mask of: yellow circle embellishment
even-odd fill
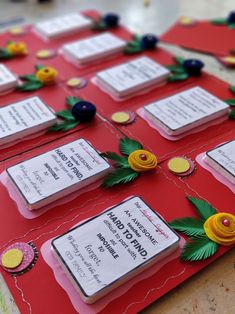
[[[130,115],[128,113],[124,112],[118,112],[114,113],[111,117],[112,121],[116,123],[124,123],[126,122],[130,119]]]
[[[81,79],[77,78],[72,78],[67,81],[67,86],[72,87],[76,87],[80,85],[81,83]]]
[[[17,26],[15,27],[13,27],[9,29],[9,32],[13,35],[17,36],[18,35],[24,34],[25,31],[23,27]]]
[[[7,48],[8,52],[12,54],[14,56],[20,56],[27,55],[28,52],[26,44],[22,42],[14,43],[16,42],[10,42],[7,46]]]
[[[21,264],[22,261],[24,256],[22,251],[18,249],[11,249],[4,253],[1,258],[2,264],[2,265],[7,268],[13,269],[17,267]]]
[[[39,50],[36,54],[37,57],[41,59],[47,58],[50,57],[51,53],[51,51],[49,50]]]
[[[139,172],[145,172],[151,170],[152,170],[157,167],[157,160],[156,156],[148,151],[144,150],[136,150],[130,154],[128,158],[128,162],[130,166],[134,171]]]
[[[185,16],[184,16],[180,18],[180,24],[185,25],[189,25],[193,24],[194,21],[190,18]]]
[[[229,56],[225,57],[224,56],[223,61],[224,61],[230,64],[234,64],[235,66],[235,57]]]
[[[175,173],[183,173],[189,170],[190,168],[190,164],[188,160],[184,158],[180,157],[176,157],[171,159],[170,159],[168,163],[168,169],[171,171]]]
[[[225,213],[218,213],[216,214],[211,216],[206,220],[204,224],[204,228],[205,232],[208,237],[208,238],[217,243],[228,246],[234,244],[235,242],[235,216],[231,214]]]
[[[36,76],[38,80],[45,84],[50,84],[54,83],[56,78],[58,75],[58,71],[55,69],[51,67],[44,67],[36,72],[35,76]]]

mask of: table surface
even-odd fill
[[[72,0],[55,0],[48,3],[38,4],[36,0],[11,0],[1,0],[0,20],[1,24],[17,17],[24,17],[26,22],[33,22],[76,10],[96,9],[102,12],[116,12],[120,14],[124,25],[134,32],[143,33],[151,32],[160,35],[165,31],[181,16],[187,16],[199,19],[205,19],[226,16],[230,10],[234,10],[234,0],[199,0],[195,1],[183,0],[146,1],[126,0],[113,1],[107,0],[92,0],[88,1]],[[235,314],[235,248],[189,280],[179,286],[143,311],[141,312],[147,314],[153,313],[164,314],[189,314],[193,313],[198,314],[216,313],[225,314]],[[207,71],[217,76],[231,84],[235,85],[235,79],[234,70],[229,70],[225,68],[212,57],[174,47],[170,45],[162,44],[163,47],[176,55],[187,57],[198,57],[205,62]],[[17,309],[14,313],[18,313]]]

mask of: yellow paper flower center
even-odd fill
[[[136,150],[130,154],[128,158],[128,162],[130,166],[134,171],[139,172],[143,172],[151,170],[157,167],[157,160],[156,156],[148,151],[144,150]]]
[[[235,244],[235,216],[231,214],[225,213],[219,213],[214,215],[213,215],[206,220],[204,224],[204,229],[208,238],[217,243],[224,245],[230,245]]]
[[[27,55],[28,52],[26,44],[22,42],[14,43],[16,42],[12,42],[8,44],[7,47],[8,52],[15,56],[22,56]]]
[[[51,84],[55,82],[55,80],[58,75],[58,74],[57,70],[51,67],[46,67],[37,71],[36,74],[35,74],[38,80],[45,84]]]

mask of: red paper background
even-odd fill
[[[18,241],[33,241],[39,251],[45,241],[66,231],[78,222],[101,212],[106,208],[115,204],[132,195],[140,196],[153,208],[157,211],[168,221],[180,217],[197,215],[186,198],[187,195],[206,199],[221,211],[235,212],[233,204],[234,196],[230,190],[214,179],[209,172],[197,165],[197,169],[191,177],[183,178],[176,177],[167,170],[167,158],[178,155],[185,155],[193,159],[200,153],[234,137],[234,121],[227,121],[218,126],[210,128],[195,135],[191,135],[177,142],[171,142],[161,137],[156,130],[151,129],[144,120],[138,117],[134,124],[126,126],[113,125],[107,120],[113,112],[123,110],[134,110],[150,102],[193,86],[201,86],[222,99],[232,97],[227,84],[204,73],[201,77],[182,82],[173,83],[157,88],[146,94],[134,97],[128,101],[116,102],[109,96],[90,83],[75,94],[93,102],[97,105],[98,113],[97,121],[79,130],[79,128],[70,132],[42,137],[36,140],[24,142],[11,150],[1,150],[1,160],[12,157],[0,163],[0,172],[14,164],[68,142],[82,137],[91,142],[95,148],[101,151],[118,151],[118,141],[125,134],[138,140],[148,149],[154,152],[161,162],[157,170],[149,173],[143,174],[133,183],[109,189],[100,188],[82,195],[67,204],[56,207],[43,215],[33,220],[26,220],[18,213],[15,203],[10,199],[4,186],[0,185],[0,197],[2,206],[0,208],[0,227],[1,231],[0,252],[9,244]],[[175,260],[166,265],[162,270],[153,276],[138,283],[122,296],[109,304],[101,313],[135,313],[163,295],[213,261],[229,249],[221,247],[216,255],[204,262],[192,263],[185,263]],[[23,292],[25,300],[30,304],[33,313],[37,314],[46,313],[71,314],[75,312],[66,293],[56,282],[52,271],[44,261],[41,255],[32,271],[17,277],[18,285]],[[37,92],[24,94],[17,92],[1,97],[1,105],[37,94],[56,110],[64,108],[64,96],[70,93],[64,83],[67,78],[79,75],[79,71],[59,57],[49,60],[45,64],[52,65],[58,68],[63,79],[58,86],[43,89]],[[9,61],[6,64],[19,74],[31,73],[34,65],[38,61],[33,57],[28,57],[24,60]],[[23,301],[20,291],[16,288],[14,279],[7,273],[3,271],[4,277],[22,313],[29,313],[29,305]],[[21,39],[27,39],[31,51],[50,47],[58,47],[63,41],[44,43],[30,33]],[[161,49],[146,54],[163,64],[172,64],[172,57]],[[96,74],[92,72],[84,76],[91,79]],[[71,41],[86,33],[78,35],[65,40]],[[0,39],[2,43],[9,38],[9,34]],[[112,64],[119,63],[120,59],[113,59]],[[107,67],[105,62],[100,67]],[[33,146],[37,146],[41,146],[31,150]],[[27,150],[25,154],[18,154]],[[92,32],[86,32],[87,36]]]

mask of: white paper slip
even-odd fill
[[[206,151],[205,161],[213,168],[232,183],[235,184],[235,140],[232,140],[217,147],[207,152]]]
[[[50,39],[61,37],[69,34],[91,28],[92,24],[92,20],[78,13],[70,13],[72,14],[67,14],[63,16],[56,17],[49,20],[40,22],[36,24],[35,23],[35,28],[36,32],[39,32],[42,36],[47,38]]]
[[[224,102],[200,87],[195,87],[169,97],[160,100],[145,106],[144,109],[147,117],[158,126],[159,126],[166,132],[171,135],[178,135],[218,118],[228,114],[229,110],[229,106]]]
[[[111,56],[121,51],[126,46],[126,42],[118,37],[109,33],[105,33],[100,35],[94,36],[90,38],[78,41],[64,45],[62,50],[65,57],[81,64],[84,64],[93,61],[99,60],[106,57]]]
[[[83,139],[79,139],[77,140],[44,153],[15,165],[6,170],[18,193],[22,197],[28,208],[32,210],[40,208],[81,189],[103,178],[109,171],[111,166],[108,163],[88,142]]]
[[[29,135],[45,130],[56,123],[57,117],[52,111],[39,97],[35,96],[0,108],[0,146],[22,138]]]
[[[2,64],[0,64],[0,92],[3,92],[8,90],[12,88],[15,88],[18,84],[16,76],[4,65]]]
[[[55,239],[52,242],[53,251],[59,262],[85,302],[92,303],[99,299],[112,290],[146,269],[161,259],[165,257],[177,249],[179,241],[179,237],[156,212],[151,209],[141,198],[135,196],[123,202],[94,217]]]
[[[170,74],[169,70],[164,67],[153,60],[147,57],[141,57],[135,60],[105,70],[97,73],[96,78],[98,84],[112,94],[117,97],[123,97],[128,96],[134,93],[139,92],[152,87],[157,84],[164,82],[169,75]]]

